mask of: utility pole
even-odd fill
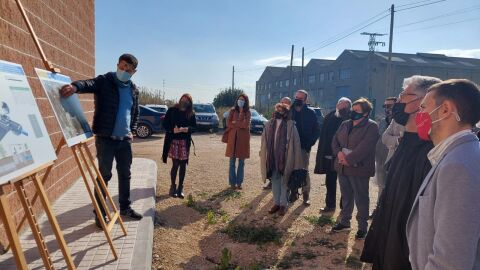
[[[303,88],[304,80],[304,47],[302,47],[302,61],[301,76],[301,88]]]
[[[233,65],[232,68],[232,88],[231,88],[233,92],[234,88],[234,84],[235,86],[234,80],[235,82],[235,76],[234,78],[235,70]]]
[[[291,52],[290,69],[290,73],[289,86],[289,90],[291,91],[293,83],[293,59],[294,49],[294,45],[292,45]]]
[[[392,66],[391,60],[392,54],[393,37],[394,17],[394,4],[392,4],[390,9],[391,13],[390,27],[389,42],[389,50],[387,68],[386,88],[385,92],[386,96],[385,97],[391,96],[393,92],[391,88],[392,88],[391,84],[392,84],[391,80]]]

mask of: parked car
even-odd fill
[[[218,130],[219,123],[219,119],[214,106],[209,103],[205,103],[207,104],[194,104],[193,107],[194,111],[195,111],[197,127],[198,129],[202,129],[213,130],[213,132],[217,132]]]
[[[168,110],[168,106],[164,105],[154,104],[146,104],[148,105],[144,105],[147,107],[157,111],[158,112],[165,114],[166,114],[167,110]]]
[[[165,117],[165,113],[161,113],[153,109],[146,106],[140,105],[139,108],[139,122],[135,131],[136,136],[140,138],[146,138],[150,137],[153,133],[159,133],[162,129],[162,124]]]
[[[312,106],[308,107],[312,109],[315,111],[317,117],[317,121],[319,126],[319,130],[320,132],[323,126],[324,121],[324,117],[322,111],[322,109],[318,107],[310,107]]]
[[[268,120],[262,115],[258,113],[255,109],[250,109],[251,113],[251,118],[250,131],[255,133],[256,132],[262,132],[265,124]],[[227,127],[227,121],[230,110],[227,110],[223,115],[223,127]]]

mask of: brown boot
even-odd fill
[[[271,214],[273,214],[280,210],[281,207],[277,205],[274,205],[269,211],[268,213]]]
[[[286,214],[287,210],[288,209],[284,206],[281,206],[278,211],[278,212],[280,216],[284,216]]]

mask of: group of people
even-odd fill
[[[473,131],[480,118],[480,90],[473,82],[462,79],[441,80],[437,78],[417,75],[404,79],[403,90],[398,97],[388,97],[384,103],[385,117],[378,124],[370,118],[373,107],[369,100],[361,98],[353,102],[345,96],[339,99],[334,110],[326,115],[323,126],[320,131],[315,112],[308,107],[308,93],[304,90],[297,90],[293,103],[287,96],[274,105],[274,113],[264,127],[259,154],[262,180],[269,181],[264,188],[272,188],[274,204],[268,213],[285,215],[288,210],[289,181],[296,170],[309,170],[310,151],[319,138],[314,174],[325,174],[326,190],[325,207],[321,208],[321,213],[333,213],[337,206],[337,178],[340,186],[340,213],[337,224],[331,230],[335,232],[350,230],[353,210],[356,205],[358,228],[356,239],[366,239],[360,260],[373,264],[373,269],[480,269],[480,143]],[[119,59],[116,72],[110,72],[92,79],[73,82],[60,89],[61,97],[67,97],[75,93],[93,93],[95,97],[95,108],[93,124],[100,172],[107,185],[112,176],[112,163],[116,160],[119,185],[120,212],[122,216],[138,220],[143,216],[131,208],[130,190],[132,154],[131,145],[139,114],[138,105],[139,91],[131,79],[139,62],[132,54],[123,54]],[[172,159],[170,197],[183,198],[184,181],[192,143],[192,133],[197,130],[192,98],[189,94],[184,94],[177,104],[168,109],[163,124],[166,132],[161,160],[166,163],[168,158]],[[241,190],[244,178],[245,159],[250,158],[250,103],[247,95],[241,94],[228,114],[227,127],[221,141],[226,143],[226,155],[229,159],[229,184],[231,188]],[[375,177],[379,190],[375,209],[370,216],[369,186],[371,177]],[[301,188],[304,206],[310,205],[310,177],[308,172]],[[103,219],[108,219],[100,203]],[[96,225],[101,227],[96,215]],[[368,229],[368,219],[373,219]]]

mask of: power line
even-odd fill
[[[396,10],[396,12],[400,12],[406,10],[412,9],[425,6],[434,4],[447,1],[448,0],[438,0],[438,1],[427,3],[411,7],[404,8],[402,9]]]
[[[364,26],[349,33],[343,36],[328,43],[317,48],[306,53],[306,55],[317,51],[330,45],[346,38],[375,23],[389,16],[390,16],[390,14],[386,14],[380,18]]]
[[[466,13],[480,9],[480,4],[479,6],[475,6],[461,9],[446,13],[436,16],[421,20],[405,24],[394,27],[396,28],[400,28],[416,24],[426,22],[437,19]]]
[[[465,22],[473,21],[478,20],[480,20],[480,17],[476,18],[474,18],[458,21],[444,24],[436,25],[428,27],[418,28],[404,31],[398,32],[396,33],[406,33],[421,30],[429,29],[434,28],[451,25],[457,24]]]
[[[414,2],[401,5],[396,6],[398,7],[398,8],[406,6],[415,5],[422,3],[434,1],[432,0],[424,0],[422,1],[418,1]]]

